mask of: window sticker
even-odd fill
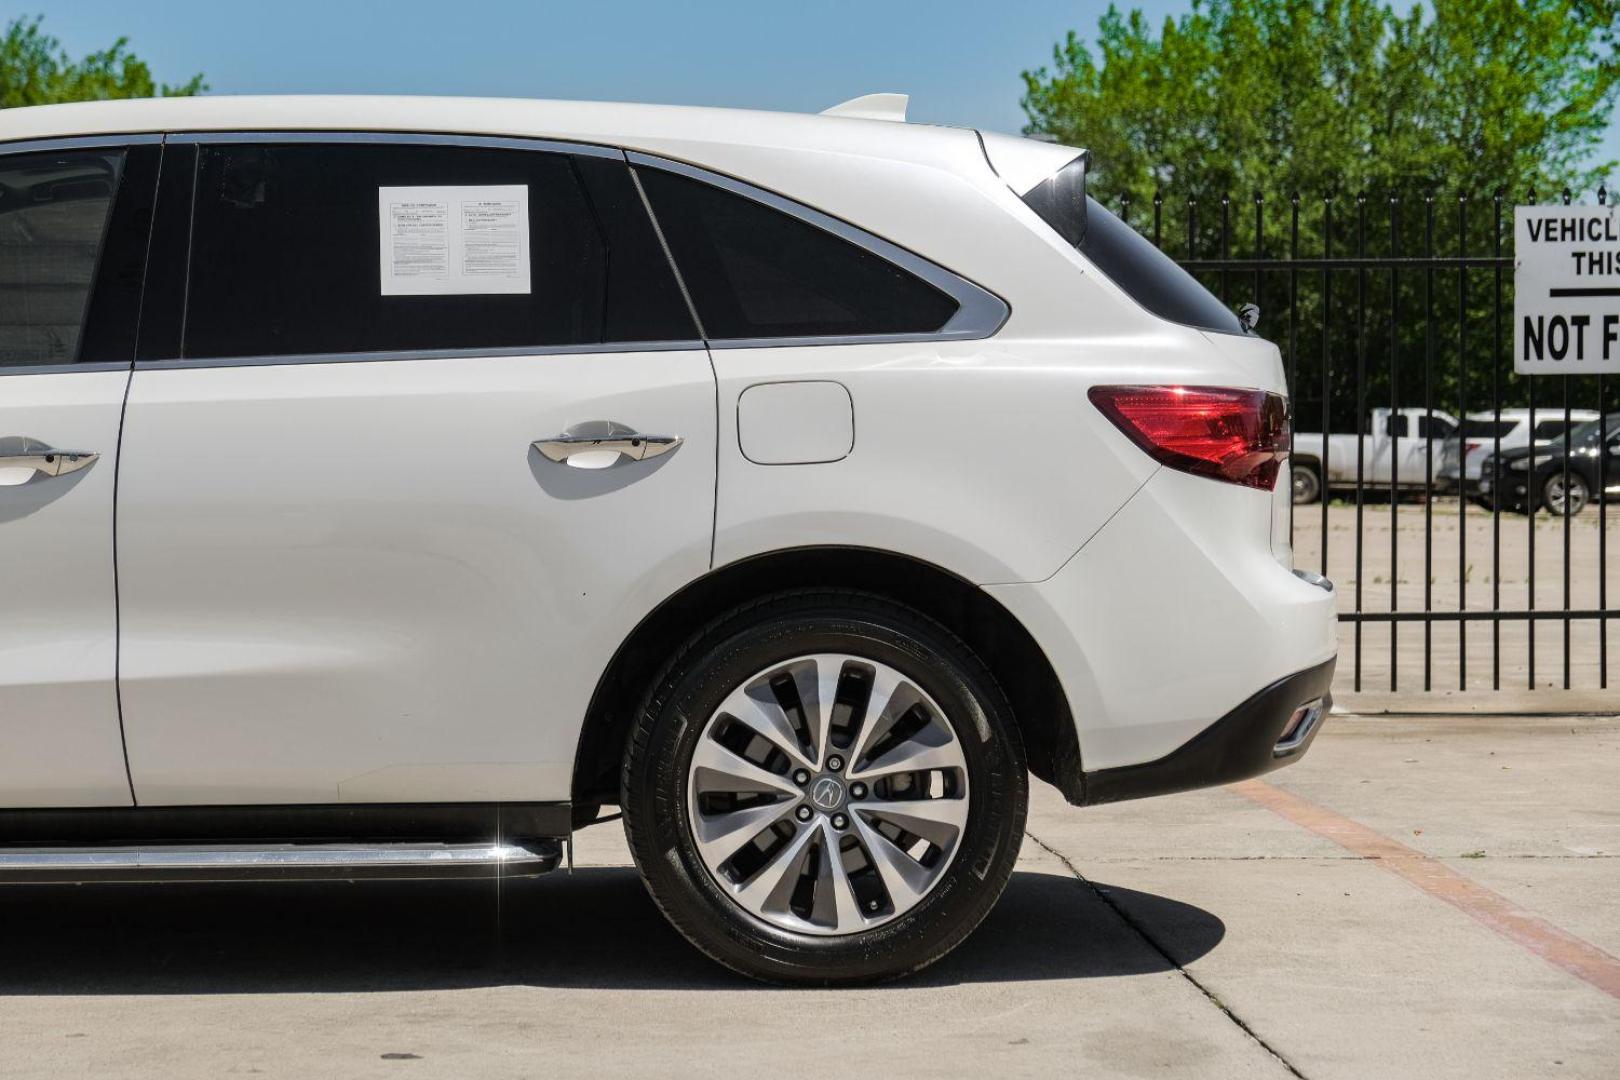
[[[379,187],[380,289],[382,295],[530,294],[531,290],[527,185]]]

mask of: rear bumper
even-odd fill
[[[1283,678],[1250,697],[1170,754],[1146,763],[1082,773],[1080,787],[1082,804],[1089,805],[1167,794],[1230,783],[1268,773],[1301,758],[1316,736],[1331,704],[1330,689],[1336,658]],[[1297,710],[1313,707],[1287,739],[1282,738]]]
[[[1327,584],[1293,572],[1273,554],[1273,495],[1162,469],[1059,572],[1043,582],[984,586],[1022,623],[1049,659],[1064,692],[1076,733],[1076,753],[1056,765],[1054,778],[1071,802],[1084,802],[1083,776],[1149,764],[1169,757],[1262,691],[1294,675],[1321,667],[1337,654],[1338,632],[1335,598]]]

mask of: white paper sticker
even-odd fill
[[[531,292],[527,185],[494,185],[482,186],[379,187],[380,285],[381,295],[527,294]]]

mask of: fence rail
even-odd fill
[[[1400,628],[1421,624],[1422,690],[1453,684],[1459,689],[1501,688],[1519,674],[1528,688],[1609,688],[1609,623],[1620,616],[1609,600],[1610,526],[1609,415],[1620,406],[1614,382],[1601,376],[1519,376],[1511,364],[1512,202],[1502,189],[1485,196],[1428,192],[1242,200],[1159,194],[1142,206],[1127,198],[1112,201],[1111,208],[1229,303],[1252,300],[1263,312],[1282,312],[1259,326],[1282,349],[1296,432],[1317,423],[1321,437],[1294,438],[1296,463],[1316,457],[1321,506],[1296,506],[1289,525],[1298,551],[1338,584],[1351,691],[1366,689],[1376,660],[1368,633],[1387,634],[1387,689],[1396,691],[1417,660]],[[1527,490],[1523,522],[1502,497],[1503,410],[1528,408],[1531,439],[1544,422],[1560,418],[1564,507],[1569,508],[1574,409],[1593,408],[1599,413],[1597,485],[1585,514],[1551,513]],[[1468,490],[1469,431],[1489,416],[1490,498]],[[1404,408],[1421,412],[1416,436],[1392,419],[1384,436],[1387,468],[1368,460],[1371,410],[1383,406],[1396,418]],[[1356,435],[1353,481],[1336,482],[1330,434]],[[1456,411],[1457,485],[1439,474],[1453,407]],[[1421,484],[1402,474],[1402,440],[1421,447]],[[1488,589],[1471,593],[1472,557],[1489,559]],[[1552,662],[1556,677],[1546,678],[1548,639],[1536,629],[1557,623]],[[1268,233],[1267,209],[1281,201],[1284,221]],[[1469,635],[1470,624],[1489,623],[1488,645]],[[1559,563],[1538,569],[1552,542]],[[1348,528],[1352,545],[1347,559],[1337,536]],[[1388,581],[1368,563],[1387,559]]]

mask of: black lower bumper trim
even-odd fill
[[[1160,795],[1231,783],[1266,773],[1298,759],[1305,753],[1321,726],[1319,721],[1283,754],[1274,750],[1288,722],[1299,707],[1321,697],[1324,710],[1331,705],[1330,687],[1337,658],[1284,678],[1252,696],[1170,754],[1147,763],[1083,773],[1083,804],[1090,805]]]

